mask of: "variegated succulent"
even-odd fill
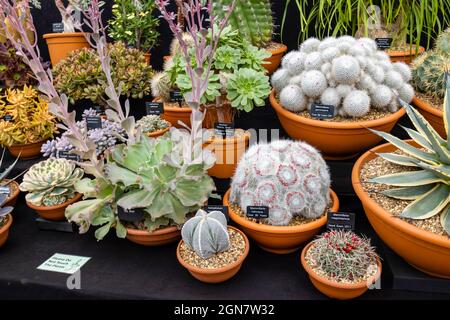
[[[405,155],[394,153],[382,153],[378,155],[388,161],[399,165],[416,168],[417,170],[398,173],[372,178],[371,182],[392,186],[400,188],[388,189],[382,193],[393,198],[413,201],[403,210],[401,217],[422,220],[440,214],[440,219],[442,226],[448,235],[450,235],[450,134],[449,130],[450,118],[450,80],[447,80],[447,87],[444,102],[444,122],[447,135],[446,139],[441,137],[418,111],[406,103],[402,103],[416,130],[405,128],[408,134],[420,147],[417,148],[387,133],[375,131],[374,132],[388,141],[402,151]]]
[[[65,159],[58,159],[50,158],[32,166],[24,176],[23,181],[20,185],[20,190],[28,193],[25,198],[30,203],[37,206],[51,206],[61,204],[74,197],[75,193],[74,185],[83,177],[84,173],[82,169],[76,167],[75,163]]]

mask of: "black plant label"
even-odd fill
[[[184,101],[184,97],[181,91],[177,90],[173,90],[175,91],[170,91],[170,101],[173,102],[177,102],[179,103]]]
[[[331,105],[327,105],[323,104],[313,103],[310,110],[310,116],[313,118],[321,120],[334,118],[334,114],[335,106]]]
[[[12,122],[13,120],[13,116],[11,115],[5,115],[3,118],[4,121],[8,122]]]
[[[64,31],[64,24],[62,23],[53,23],[52,25],[52,29],[53,33],[63,33]]]
[[[330,230],[340,230],[351,231],[355,230],[355,217],[356,217],[354,213],[340,212],[328,212],[327,221],[327,229]]]
[[[203,210],[209,213],[213,211],[217,211],[222,212],[225,216],[227,220],[228,221],[229,221],[228,206],[218,205],[208,205],[203,207]]]
[[[248,218],[259,219],[264,219],[269,218],[269,207],[265,206],[247,206],[246,215]]]
[[[164,104],[160,102],[146,102],[146,114],[149,115],[160,115],[164,113]]]
[[[0,194],[4,194],[9,195],[10,193],[10,188],[7,186],[0,186]]]
[[[102,127],[102,121],[101,117],[86,117],[86,121],[87,127],[88,130],[99,129],[103,128]]]
[[[140,209],[136,208],[134,209],[130,209],[126,210],[119,206],[118,207],[118,216],[121,221],[129,222],[133,222],[131,223],[142,221],[144,218],[144,212]]]
[[[105,109],[98,105],[97,105],[93,107],[96,112],[101,115],[104,115],[105,113]]]
[[[71,160],[79,162],[81,161],[81,157],[79,155],[72,153],[71,153],[68,151],[58,151],[57,154],[57,158],[61,158],[69,160]]]
[[[378,48],[380,50],[390,49],[393,41],[393,38],[376,38],[375,41]]]
[[[232,137],[235,135],[235,131],[234,124],[232,123],[227,123],[217,122],[219,123],[215,123],[214,128],[215,126],[215,135],[223,137],[223,138]]]

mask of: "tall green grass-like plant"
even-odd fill
[[[336,36],[346,34],[354,35],[358,33],[363,36],[371,36],[371,31],[377,23],[381,23],[381,28],[393,39],[392,48],[403,48],[407,41],[418,48],[425,35],[428,48],[435,35],[447,26],[450,18],[450,0],[314,0],[310,1],[286,0],[282,26],[284,26],[289,8],[293,4],[297,6],[299,13],[299,41],[309,37],[308,29],[314,27],[317,37]],[[374,19],[377,15],[381,20]]]

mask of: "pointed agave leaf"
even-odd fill
[[[415,201],[410,204],[405,208],[401,214],[402,217],[420,220],[429,218],[434,216],[439,213],[447,206],[450,201],[450,187],[444,184],[438,184],[431,190]]]
[[[389,185],[402,187],[415,186],[426,185],[434,183],[442,182],[442,179],[436,176],[436,175],[429,171],[421,170],[423,171],[415,171],[396,173],[374,178],[369,180],[369,182]]]
[[[383,191],[382,194],[387,196],[393,198],[404,200],[414,200],[419,198],[429,191],[435,187],[435,185],[425,185],[421,186],[407,187],[402,188],[390,189]]]
[[[440,219],[441,224],[446,233],[450,236],[450,205],[448,205],[443,211],[441,214]]]
[[[400,165],[412,167],[417,167],[417,160],[414,158],[397,154],[393,153],[378,153],[377,155],[382,158],[392,163],[394,163]]]
[[[418,166],[426,170],[431,171],[436,175],[442,178],[444,183],[449,184],[450,182],[450,166],[446,165],[431,165],[421,162],[417,162],[417,166]]]
[[[450,133],[449,129],[450,121],[450,76],[447,76],[446,91],[445,97],[444,100],[444,122],[445,128],[447,135],[447,149],[450,150]]]
[[[430,151],[434,151],[433,148],[426,138],[425,138],[418,132],[412,129],[402,126],[401,126],[408,134],[413,140],[421,146],[429,150]]]
[[[10,173],[17,163],[19,159],[20,155],[19,153],[19,157],[17,157],[15,161],[8,167],[2,172],[0,174],[0,181],[1,181]],[[0,163],[0,165],[3,160],[4,151],[3,150],[2,161],[1,159]]]

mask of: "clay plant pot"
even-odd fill
[[[57,221],[61,221],[65,220],[65,211],[68,206],[80,200],[83,194],[76,193],[75,197],[59,205],[53,206],[36,206],[32,204],[27,201],[27,205],[32,209],[37,212],[40,217],[47,220]]]
[[[231,190],[228,190],[224,197],[223,202],[224,205],[229,207],[229,216],[240,228],[264,250],[278,254],[286,254],[294,252],[299,249],[302,244],[315,236],[319,232],[321,228],[325,226],[327,221],[327,216],[325,215],[316,220],[306,224],[295,226],[274,226],[256,223],[238,215],[230,206],[229,198]],[[332,201],[332,205],[330,211],[335,212],[339,210],[339,200],[335,192],[330,189],[330,193]]]
[[[222,139],[218,138],[209,141],[202,146],[211,151],[215,156],[217,160],[214,166],[207,171],[210,176],[222,179],[227,179],[233,176],[237,165],[239,161],[244,154],[249,144],[250,136],[251,136],[249,132],[245,132],[243,136]]]
[[[411,52],[410,50],[404,51],[389,51],[388,53],[392,62],[403,62],[407,64],[410,64],[416,57],[418,55],[422,54],[425,50],[425,48],[420,46],[417,54],[416,56],[416,51],[413,49]]]
[[[331,122],[312,119],[300,116],[283,108],[277,100],[273,90],[270,96],[271,105],[275,110],[282,125],[286,132],[294,139],[304,141],[314,146],[324,153],[325,160],[341,160],[353,158],[361,152],[367,150],[380,142],[382,138],[369,131],[368,128],[380,131],[389,132],[392,130],[396,123],[406,112],[403,108],[398,111],[383,118],[374,120],[357,122]]]
[[[203,282],[208,283],[219,283],[224,282],[228,280],[238,273],[241,267],[249,252],[250,245],[247,236],[241,231],[233,227],[228,226],[228,228],[240,233],[243,237],[245,241],[245,249],[244,254],[240,256],[238,260],[231,264],[221,268],[213,269],[202,269],[191,265],[182,259],[180,252],[181,245],[183,244],[183,240],[180,241],[177,248],[177,258],[181,265],[188,270],[191,275],[195,278]]]
[[[14,207],[17,201],[18,197],[20,193],[19,185],[18,183],[14,181],[10,181],[7,185],[8,186],[14,185],[15,187],[13,193],[9,195],[4,205],[5,206],[10,206]],[[11,188],[10,189],[11,191]]]
[[[39,157],[41,153],[41,148],[44,141],[40,141],[40,142],[18,145],[12,145],[7,147],[9,151],[13,157],[18,157],[21,159],[33,159]]]
[[[188,107],[173,107],[169,106],[166,104],[164,104],[164,113],[162,114],[162,118],[171,123],[172,126],[176,128],[182,128],[184,127],[179,124],[179,120],[185,124],[189,127],[191,126],[191,122],[190,119],[192,111],[192,109]]]
[[[9,214],[7,215],[8,219],[7,223],[2,227],[0,229],[0,247],[2,247],[6,241],[9,235],[9,230],[12,224],[13,219],[11,214]]]
[[[170,125],[170,126],[162,130],[156,131],[151,133],[147,133],[147,136],[152,138],[156,138],[162,136],[166,133],[171,129],[172,125]]]
[[[144,56],[147,63],[149,66],[151,63],[151,53],[144,53]]]
[[[229,123],[233,123],[235,112],[235,108],[233,108],[229,102],[225,100],[218,109],[215,104],[211,104],[204,106],[203,104],[199,110],[203,112],[206,107],[205,117],[202,124],[204,129],[213,129],[216,123],[220,122]]]
[[[336,299],[343,300],[353,299],[360,296],[366,292],[372,284],[376,283],[379,278],[380,278],[382,270],[382,266],[381,262],[379,258],[377,258],[377,262],[378,268],[377,273],[366,281],[359,282],[354,284],[342,283],[334,282],[324,277],[317,274],[309,265],[306,261],[305,257],[308,250],[314,243],[314,241],[305,246],[302,252],[301,257],[301,263],[306,272],[307,272],[312,283],[320,292],[324,294],[330,298]]]
[[[286,45],[282,44],[277,44],[279,45],[279,47],[272,49],[267,49],[267,50],[271,55],[271,57],[265,59],[264,61],[269,63],[263,65],[263,67],[267,70],[269,75],[273,74],[278,68],[284,55],[288,49]]]
[[[56,33],[44,34],[44,39],[46,40],[50,56],[52,66],[56,66],[60,61],[67,57],[68,54],[73,51],[84,48],[89,48],[90,46],[85,37],[84,33],[80,32],[76,32],[72,33]]]
[[[432,233],[421,229],[397,217],[392,216],[389,212],[382,208],[377,202],[373,200],[363,188],[360,179],[360,173],[364,164],[377,157],[378,153],[394,152],[398,148],[388,143],[376,147],[370,150],[361,156],[354,165],[352,173],[352,182],[354,190],[361,201],[369,221],[380,238],[394,251],[411,265],[419,270],[433,276],[450,279],[450,238]],[[409,140],[407,142],[415,146],[418,146],[413,141]]]
[[[147,246],[160,246],[170,244],[179,241],[181,237],[181,232],[176,226],[170,226],[172,227],[167,227],[151,232],[131,228],[127,228],[127,234],[126,238],[132,242],[140,245]]]
[[[437,109],[432,106],[426,102],[416,97],[413,97],[412,104],[419,109],[420,113],[422,114],[438,133],[444,138],[446,138],[446,134],[445,129],[443,117],[443,111]]]

